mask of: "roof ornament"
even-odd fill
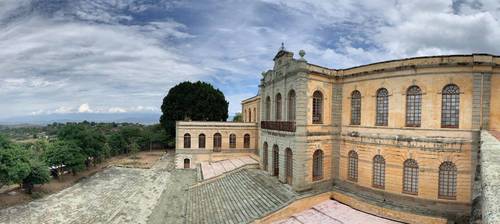
[[[300,50],[299,53],[299,54],[301,58],[298,60],[302,61],[306,61],[304,58],[305,54],[306,54],[304,50]]]
[[[283,51],[285,50],[284,46],[284,42],[282,42],[281,45],[280,49],[278,50]]]

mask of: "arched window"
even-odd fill
[[[372,182],[373,187],[384,189],[385,185],[385,159],[380,155],[376,155],[373,159],[373,184]]]
[[[250,136],[249,134],[245,134],[244,137],[244,148],[250,148]]]
[[[184,160],[184,167],[185,169],[189,169],[190,167],[190,159],[186,158]]]
[[[282,117],[282,98],[280,93],[279,92],[276,96],[275,102],[276,104],[276,110],[275,119],[278,121],[280,121]]]
[[[421,114],[422,98],[422,94],[421,89],[417,86],[412,86],[407,89],[406,98],[406,126],[409,127],[420,127],[421,123]]]
[[[263,147],[263,159],[262,157],[263,165],[263,169],[267,171],[268,167],[268,146],[267,142],[264,142]]]
[[[289,148],[288,148],[284,151],[286,151],[286,161],[285,165],[286,165],[285,169],[286,173],[286,178],[287,184],[292,184],[293,174],[293,154],[291,149]]]
[[[351,97],[351,125],[360,125],[361,117],[361,93],[358,91],[356,90],[352,92]]]
[[[349,160],[348,163],[348,179],[352,181],[357,182],[358,178],[358,154],[353,150],[351,150],[348,155]]]
[[[248,122],[252,122],[252,113],[251,109],[248,109],[249,114],[248,117]]]
[[[184,136],[184,148],[191,148],[191,137],[189,133],[186,133]]]
[[[387,126],[388,124],[388,112],[389,104],[388,99],[389,95],[387,89],[383,88],[382,88],[377,91],[376,102],[376,125],[379,126]]]
[[[268,121],[272,119],[270,119],[271,117],[271,100],[269,96],[266,99],[266,104],[265,102],[266,110],[266,115],[265,119]]]
[[[457,189],[457,169],[454,163],[449,161],[445,161],[440,165],[439,170],[439,193],[438,197],[444,199],[455,199],[456,197]]]
[[[444,87],[442,93],[442,100],[441,123],[441,128],[459,128],[459,122],[460,100],[460,91],[459,87],[453,84],[451,84]]]
[[[214,134],[213,140],[214,150],[215,148],[217,150],[221,148],[222,142],[221,143],[222,139],[221,135],[220,133],[215,133],[217,134]]]
[[[256,108],[253,108],[254,120],[253,118],[254,122],[257,122],[257,119]]]
[[[290,90],[288,96],[288,121],[295,121],[296,106],[295,105],[295,92],[294,90]]]
[[[323,151],[319,149],[318,149],[314,152],[313,157],[313,181],[319,180],[323,179]]]
[[[205,143],[206,139],[206,138],[205,134],[200,134],[199,137],[199,142],[198,140],[199,146],[198,148],[205,148],[206,142]]]
[[[274,145],[273,148],[273,155],[272,153],[273,161],[273,176],[279,176],[279,149],[277,145]]]
[[[323,94],[319,91],[315,91],[313,94],[313,101],[312,116],[312,120],[313,124],[321,124],[322,122],[323,104]]]
[[[234,134],[230,134],[229,139],[229,144],[230,148],[236,148],[236,135]]]
[[[415,196],[418,192],[418,185],[419,169],[418,164],[415,160],[411,159],[407,159],[404,163],[403,174],[403,193],[411,194],[415,194]]]

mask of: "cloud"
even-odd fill
[[[78,112],[81,113],[89,113],[93,112],[90,108],[89,104],[87,103],[83,103],[85,104],[80,105],[78,109]]]
[[[482,52],[500,54],[500,47],[497,43],[500,38],[500,2],[493,0],[466,0],[460,1],[442,0],[400,1],[370,0],[352,1],[347,0],[325,1],[291,0],[229,1],[114,0],[77,0],[71,1],[35,0],[2,0],[0,4],[0,92],[0,117],[37,113],[75,113],[86,103],[89,111],[111,113],[148,111],[158,113],[162,98],[173,85],[186,80],[205,80],[222,90],[230,102],[230,114],[241,111],[240,100],[256,94],[261,72],[272,68],[272,59],[282,41],[285,47],[295,53],[304,48],[308,62],[332,68],[343,68],[397,58],[426,55]]]

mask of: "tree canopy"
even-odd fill
[[[47,163],[51,166],[55,166],[62,170],[62,165],[66,166],[67,169],[71,170],[74,174],[78,171],[85,169],[85,164],[86,156],[82,153],[82,149],[75,143],[70,141],[57,140],[47,148],[44,156]]]
[[[170,89],[166,97],[163,99],[163,103],[161,107],[163,113],[160,119],[160,123],[172,138],[175,134],[175,122],[181,120],[204,121],[226,121],[228,117],[228,107],[229,103],[225,100],[224,94],[220,90],[216,89],[210,84],[199,81],[194,83],[187,81],[179,84]]]
[[[243,122],[243,120],[242,113],[236,113],[234,117],[233,118],[233,122]]]
[[[0,186],[3,185],[15,183],[19,183],[29,174],[30,170],[29,155],[28,157],[27,152],[20,147],[12,144],[5,147],[0,147]]]

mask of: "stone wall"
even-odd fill
[[[495,130],[500,131],[500,96],[500,84],[500,70],[499,73],[495,74],[492,75],[491,80],[491,96],[490,101],[491,99],[490,108],[490,114],[489,112],[490,117],[489,121],[490,125],[489,126],[490,130]]]
[[[242,114],[243,122],[258,123],[260,122],[260,96],[258,95],[253,97],[246,99],[241,102],[242,106]]]
[[[214,134],[219,133],[222,141],[221,150],[232,150],[236,151],[240,150],[257,149],[258,134],[257,131],[257,124],[255,123],[222,122],[176,122],[176,149],[184,149],[184,135],[188,133],[191,137],[191,145],[190,149],[195,149],[201,152],[205,151],[209,152],[213,151]],[[229,146],[229,138],[230,134],[236,134],[236,147],[232,149]],[[199,149],[199,134],[205,134],[205,148]],[[250,134],[250,148],[244,148],[244,134]]]
[[[500,140],[496,138],[486,131],[481,132],[482,145],[481,146],[481,177],[482,199],[482,219],[484,224],[495,224],[500,223]],[[500,133],[498,133],[498,137],[500,138]]]

